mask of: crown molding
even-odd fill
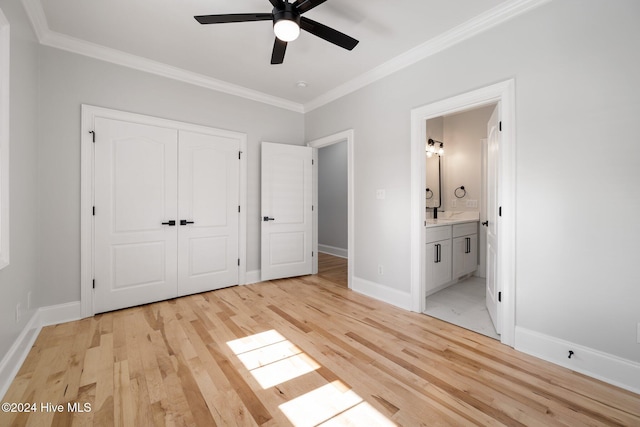
[[[552,0],[511,0],[501,4],[480,15],[471,19],[444,33],[425,42],[355,78],[327,92],[304,105],[304,113],[309,112],[403,69],[415,63],[500,24]]]
[[[376,67],[306,103],[302,104],[203,75],[110,48],[58,33],[50,30],[40,0],[21,0],[40,43],[44,45],[60,49],[168,78],[255,101],[300,113],[305,113],[311,111],[379,80],[480,33],[552,0],[509,0],[478,16]]]
[[[180,81],[216,91],[263,103],[300,113],[304,112],[302,104],[291,101],[217,79],[152,60],[58,33],[50,30],[40,0],[21,0],[40,43],[44,45],[86,56],[145,72]]]

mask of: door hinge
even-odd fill
[[[95,279],[93,279],[92,282],[92,288],[95,289]]]
[[[314,165],[314,159],[312,159],[312,165]]]
[[[500,120],[499,125],[499,131],[502,131],[502,123]]]
[[[498,292],[498,302],[501,302],[501,292]]]
[[[95,212],[96,210],[94,205],[92,208],[92,215],[95,216]]]
[[[95,131],[91,130],[93,131],[89,131],[90,134],[92,134],[92,142],[95,143]]]
[[[239,204],[238,209],[238,213],[242,212],[241,211],[241,208]]]
[[[242,151],[239,151],[238,159],[240,160],[241,158]]]
[[[314,205],[312,205],[312,211],[314,211]]]
[[[314,252],[312,250],[312,257],[314,257]]]
[[[500,206],[498,212],[498,214],[501,218],[502,214],[502,207]]]
[[[237,260],[237,265],[240,266],[240,259]]]

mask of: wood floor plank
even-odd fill
[[[3,401],[90,405],[91,412],[0,413],[0,426],[77,426],[244,426],[279,427],[323,423],[328,425],[477,426],[640,426],[640,399],[638,395],[516,351],[496,341],[421,314],[407,312],[348,290],[346,286],[347,260],[319,254],[319,274],[218,290],[105,314],[75,322],[43,328]]]

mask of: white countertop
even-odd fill
[[[426,228],[432,227],[465,223],[475,222],[479,221],[479,212],[451,211],[444,212],[438,212],[438,219],[428,218],[426,220]]]

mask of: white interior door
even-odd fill
[[[177,292],[177,205],[177,130],[102,118],[95,118],[95,133],[98,137],[95,144],[95,162],[94,275],[95,281],[94,308],[97,313],[174,297]]]
[[[179,202],[178,229],[178,295],[186,295],[238,284],[239,267],[238,262],[239,242],[238,238],[239,222],[239,140],[208,134],[185,131],[180,130],[179,135]]]
[[[263,142],[262,146],[261,231],[261,279],[266,280],[312,274],[312,148],[308,147],[268,143]]]
[[[499,199],[498,189],[500,135],[499,124],[500,120],[499,113],[500,105],[496,105],[487,125],[487,200],[486,209],[487,217],[483,223],[486,227],[487,250],[486,257],[486,306],[498,334],[500,334],[502,317],[499,307],[499,297],[500,293],[498,276],[498,241],[499,225],[498,221]]]

